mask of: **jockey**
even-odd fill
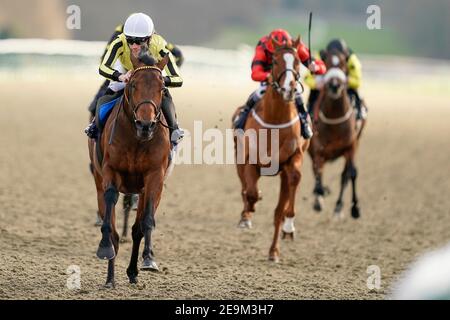
[[[180,142],[184,135],[183,130],[179,128],[176,120],[175,109],[172,99],[167,87],[181,87],[183,82],[172,54],[167,48],[167,42],[159,35],[154,32],[154,25],[152,20],[148,15],[141,13],[131,14],[126,21],[124,27],[123,32],[115,37],[104,56],[99,68],[99,73],[111,82],[105,94],[114,97],[118,97],[123,93],[124,89],[132,74],[133,68],[130,56],[138,57],[142,46],[148,46],[148,53],[158,61],[169,55],[169,60],[164,69],[165,74],[164,81],[166,88],[163,95],[162,106],[162,111],[170,129],[172,149]],[[97,130],[94,119],[91,124],[85,129],[86,134],[92,138],[96,138]]]
[[[272,56],[275,50],[272,42],[283,43],[291,43],[292,39],[288,32],[282,29],[275,29],[268,35],[261,38],[256,46],[255,53],[252,63],[252,80],[260,82],[260,87],[254,92],[250,96],[241,112],[235,120],[233,125],[237,129],[244,129],[246,120],[250,111],[262,97],[266,90],[268,85],[268,76],[269,78],[272,62]],[[300,119],[302,136],[306,139],[311,138],[313,133],[311,129],[309,116],[307,110],[305,109],[302,97],[300,83],[298,86],[295,96],[295,103]],[[302,41],[297,48],[298,56],[301,62],[314,73],[319,74],[324,74],[326,70],[323,61],[317,60],[309,64],[309,50]]]
[[[94,98],[88,108],[93,118],[95,115],[95,111],[98,99],[104,95],[110,83],[110,80],[105,80]],[[177,66],[180,68],[184,61],[184,57],[181,51],[178,47],[171,43],[167,43],[166,47],[172,54],[175,57]],[[124,28],[124,24],[119,24],[116,28],[113,34],[107,44],[103,54],[102,53],[101,62],[108,51],[111,44],[116,38],[118,36],[122,33]]]
[[[356,55],[347,45],[343,39],[333,39],[328,44],[325,52],[321,50],[321,57],[324,61],[326,53],[334,49],[345,55],[347,62],[347,76],[348,88],[347,90],[350,98],[357,110],[357,118],[358,120],[367,118],[367,108],[359,95],[358,90],[361,84],[362,74],[362,69],[360,61]],[[318,97],[321,84],[313,75],[309,74],[305,78],[305,82],[311,89],[311,91],[308,100],[308,111],[312,116],[314,104]]]

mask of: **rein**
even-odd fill
[[[133,119],[132,120],[135,125],[138,120],[136,113],[138,111],[139,107],[145,104],[150,104],[154,108],[156,112],[156,117],[152,122],[155,126],[158,122],[165,127],[169,128],[167,125],[163,124],[160,118],[162,113],[161,106],[157,106],[153,100],[145,100],[140,102],[134,106],[131,98],[132,96],[132,91],[128,96],[128,92],[133,89],[128,87],[136,73],[143,70],[155,70],[162,74],[162,70],[155,66],[144,66],[138,68],[134,70],[126,87],[125,86],[124,94],[121,100],[118,112],[116,114],[109,141],[109,145],[113,144],[112,143],[118,118],[121,111],[125,102],[132,108],[132,115]]]

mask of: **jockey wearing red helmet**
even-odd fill
[[[235,128],[240,129],[244,128],[246,119],[250,111],[261,98],[267,88],[267,81],[270,74],[272,63],[272,56],[274,52],[273,42],[287,44],[292,44],[292,38],[286,30],[281,29],[277,29],[260,39],[256,47],[254,57],[252,63],[252,71],[251,76],[253,80],[261,83],[260,87],[253,93],[250,96],[245,106],[234,123]],[[298,57],[303,64],[316,74],[324,74],[326,70],[325,64],[320,60],[316,60],[312,59],[312,64],[309,63],[309,50],[302,41],[297,48]],[[296,106],[300,116],[302,127],[302,133],[305,139],[309,139],[312,135],[312,131],[309,122],[309,116],[305,108],[301,94],[301,88],[298,88],[295,97]]]

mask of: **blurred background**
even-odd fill
[[[450,217],[449,137],[450,97],[450,0],[402,0],[390,1],[368,0],[244,0],[240,1],[204,0],[0,0],[0,244],[0,298],[107,299],[133,298],[205,299],[383,299],[409,263],[426,251],[449,243]],[[362,61],[363,77],[360,92],[369,107],[369,118],[357,156],[362,217],[359,221],[330,222],[344,162],[338,160],[326,167],[325,182],[333,192],[326,200],[327,211],[319,215],[312,210],[313,176],[309,157],[305,157],[301,187],[297,195],[296,240],[291,244],[282,244],[283,258],[279,266],[267,265],[266,256],[273,226],[273,213],[278,195],[278,178],[263,178],[259,184],[265,199],[258,204],[254,230],[242,233],[236,227],[242,207],[239,182],[233,165],[179,165],[168,180],[158,213],[155,244],[163,275],[141,276],[142,285],[138,289],[128,286],[125,274],[131,243],[123,245],[117,261],[119,294],[99,290],[105,270],[94,254],[100,233],[94,226],[97,208],[94,184],[88,166],[87,139],[83,131],[89,119],[87,108],[104,79],[98,73],[99,59],[113,31],[129,14],[138,11],[148,13],[154,20],[158,32],[181,49],[186,59],[180,70],[184,87],[171,90],[182,127],[192,132],[194,121],[202,121],[203,129],[216,128],[223,132],[230,127],[232,114],[259,84],[250,79],[250,67],[256,42],[274,28],[286,28],[292,35],[301,34],[307,44],[308,13],[313,11],[312,51],[321,50],[331,38],[343,37]],[[73,264],[81,266],[83,291],[75,293],[66,289],[66,268]],[[370,290],[367,286],[367,267],[379,265],[382,275],[382,289]],[[379,5],[382,29],[368,30],[368,5]],[[78,5],[81,11],[80,30],[67,28],[71,5]],[[350,192],[347,188],[345,211],[349,209]],[[450,285],[450,279],[439,277],[438,282]],[[441,275],[427,269],[426,275]],[[123,216],[118,214],[119,228]]]
[[[186,45],[198,45],[217,48],[236,48],[241,42],[253,46],[261,36],[276,27],[286,28],[293,34],[301,33],[306,40],[309,10],[314,12],[313,43],[314,48],[323,47],[330,38],[338,36],[345,38],[354,50],[361,53],[406,55],[450,59],[450,20],[448,16],[450,12],[450,0],[431,0],[426,5],[420,0],[381,1],[377,0],[343,0],[337,1],[315,0],[253,0],[239,1],[205,0],[167,0],[163,1],[151,0],[131,0],[127,1],[113,0],[18,0],[14,1],[0,0],[0,38],[42,38],[51,39],[106,40],[119,22],[124,21],[129,14],[136,11],[147,12],[154,20],[158,31],[175,43]],[[66,9],[72,3],[81,7],[81,30],[69,30],[65,28],[67,16]],[[382,30],[367,30],[366,25],[367,14],[366,10],[369,5],[378,5],[381,9]]]

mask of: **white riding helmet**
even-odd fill
[[[149,37],[153,34],[154,30],[154,24],[151,18],[147,15],[143,13],[134,13],[128,17],[125,23],[124,28],[124,34],[128,37],[145,38]]]

